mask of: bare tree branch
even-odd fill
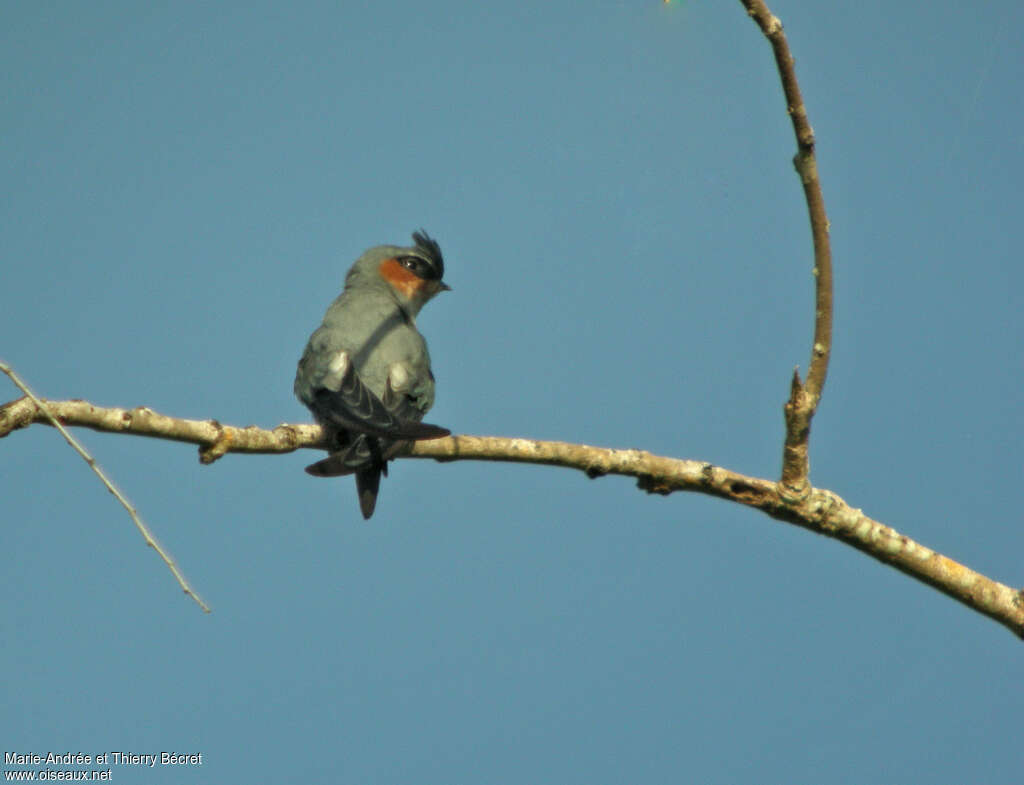
[[[480,460],[531,463],[578,469],[592,478],[612,474],[635,477],[640,490],[666,495],[675,491],[691,491],[715,496],[758,509],[774,518],[838,540],[929,585],[1003,625],[1024,639],[1024,591],[999,583],[916,542],[854,508],[831,491],[813,488],[809,480],[808,444],[810,427],[827,375],[832,329],[832,273],[828,223],[815,160],[815,140],[795,75],[794,64],[781,24],[761,0],[740,0],[772,45],[798,147],[794,162],[802,181],[810,218],[815,255],[816,305],[814,340],[806,382],[794,371],[789,399],[785,407],[786,435],[780,482],[746,476],[708,463],[657,456],[643,451],[607,449],[578,444],[497,437],[455,436],[411,444],[407,456],[443,460]],[[269,432],[252,426],[241,428],[224,425],[214,420],[186,420],[169,417],[145,408],[127,409],[99,407],[85,401],[41,401],[33,397],[16,400],[0,407],[0,437],[35,423],[77,425],[101,431],[133,434],[198,444],[201,463],[211,463],[229,452],[278,453],[304,448],[326,448],[320,427],[312,425],[280,425]],[[152,539],[137,520],[150,545]]]
[[[781,482],[788,494],[797,497],[810,491],[808,447],[811,421],[818,405],[827,375],[832,339],[833,287],[829,227],[815,156],[815,138],[795,73],[794,61],[781,23],[762,0],[741,0],[748,13],[758,25],[772,46],[798,148],[793,162],[802,182],[811,225],[815,260],[816,304],[814,336],[810,363],[806,381],[801,383],[798,371],[794,371],[789,399],[784,407],[786,426]]]
[[[290,452],[301,447],[318,447],[324,449],[321,427],[314,425],[281,425],[269,432],[252,426],[242,428],[223,425],[215,420],[188,420],[169,417],[143,406],[132,409],[99,407],[83,400],[76,399],[65,401],[45,401],[62,422],[104,432],[118,432],[196,444],[200,446],[200,461],[205,464],[212,463],[227,452],[264,453]],[[47,420],[27,397],[0,406],[0,439],[11,431],[37,422],[46,424]]]
[[[1024,639],[1024,590],[1017,590],[991,579],[924,546],[857,510],[831,491],[812,488],[798,498],[782,492],[781,483],[743,475],[706,462],[665,457],[638,450],[621,450],[558,442],[511,438],[462,435],[415,443],[407,455],[416,458],[432,458],[440,461],[477,460],[541,464],[577,469],[594,478],[609,475],[635,476],[639,488],[649,493],[666,494],[681,490],[707,494],[755,508],[777,519],[841,541],[941,591],[970,608],[989,617]],[[227,426],[212,420],[186,420],[169,417],[147,409],[102,408],[81,400],[44,402],[61,423],[117,433],[126,433],[198,444],[202,463],[209,463],[227,453],[286,453],[302,448],[325,449],[320,426],[282,424],[272,430]],[[30,399],[22,398],[0,407],[0,437],[35,423],[52,424]]]
[[[95,459],[61,424],[48,405],[37,397],[26,384],[6,363],[0,362],[0,370],[8,376],[15,385],[25,393],[26,398],[22,399],[31,401],[39,414],[45,417],[45,422],[55,427],[75,451],[82,457],[108,490],[127,511],[148,546],[153,548],[164,562],[186,595],[190,596],[204,612],[209,613],[210,609],[187,581],[174,561],[140,518],[136,509],[106,475],[97,463]]]

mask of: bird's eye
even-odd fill
[[[420,260],[414,257],[403,257],[400,261],[403,267],[413,272],[419,272]]]

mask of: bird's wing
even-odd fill
[[[413,410],[407,396],[392,392],[390,380],[386,386],[385,396],[389,399],[386,404],[365,385],[356,371],[347,352],[339,351],[332,356],[318,384],[312,386],[309,406],[323,422],[340,429],[393,439],[431,439],[448,435],[451,431],[434,425],[418,422],[423,412]]]
[[[386,408],[402,421],[420,421],[433,402],[434,394],[434,382],[432,374],[428,368],[425,373],[417,373],[404,364],[396,363],[389,367],[382,400]]]

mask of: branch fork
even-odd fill
[[[740,0],[772,46],[797,144],[793,162],[800,179],[808,209],[814,252],[815,320],[810,363],[805,381],[795,369],[784,408],[785,434],[780,481],[746,476],[706,462],[662,457],[638,450],[619,450],[553,441],[462,435],[412,443],[404,456],[441,461],[476,460],[530,463],[577,469],[592,479],[612,474],[634,477],[640,490],[662,496],[681,490],[704,493],[755,508],[771,516],[843,542],[931,586],[1024,637],[1024,591],[1001,584],[922,545],[852,507],[832,491],[814,488],[809,479],[809,435],[825,382],[831,350],[833,299],[829,228],[815,154],[815,138],[795,75],[794,62],[781,24],[762,0]],[[74,425],[101,431],[126,433],[197,444],[201,463],[210,464],[229,453],[283,453],[305,448],[326,449],[320,426],[283,424],[271,430],[225,425],[216,420],[188,420],[169,417],[144,407],[134,409],[102,408],[81,400],[45,401],[38,398],[1,362],[0,367],[27,396],[0,406],[0,437],[35,423],[56,426],[127,509],[148,544],[157,550],[185,592],[208,611],[131,507],[63,426]]]

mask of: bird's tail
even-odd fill
[[[375,509],[382,471],[382,465],[374,463],[356,471],[355,475],[357,491],[360,507],[364,519],[369,520],[373,514]]]
[[[306,467],[306,472],[314,476],[323,477],[332,477],[355,474],[358,498],[363,517],[368,520],[374,512],[382,474],[387,476],[387,462],[396,454],[407,445],[407,441],[384,441],[361,433],[352,443],[333,453],[321,460]]]

